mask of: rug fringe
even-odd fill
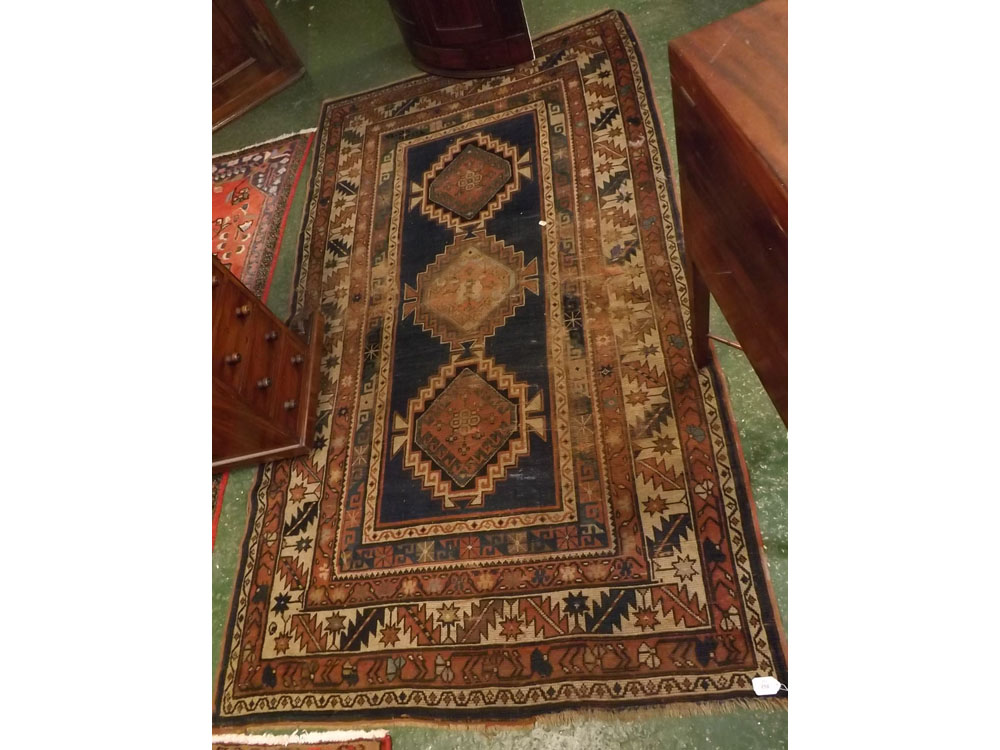
[[[290,744],[305,744],[331,742],[344,742],[360,739],[381,739],[389,735],[386,730],[331,730],[327,731],[298,732],[280,735],[268,734],[213,734],[212,741],[217,744],[224,743],[258,745],[286,746]]]
[[[256,148],[291,137],[315,132],[318,128],[312,127],[295,132],[290,132],[256,143],[243,146],[233,150],[219,153],[212,155],[212,159],[233,155],[249,149]]]
[[[750,711],[788,712],[787,698],[759,698],[750,696],[711,701],[685,702],[648,706],[588,709],[572,709],[558,713],[542,715],[535,719],[535,727],[551,727],[583,721],[632,721],[667,717],[674,718],[685,718],[695,716],[714,716],[722,714],[731,714]]]
[[[460,729],[464,731],[492,734],[510,730],[550,729],[586,721],[619,722],[668,718],[679,719],[698,716],[713,716],[735,714],[745,712],[788,712],[787,697],[769,697],[741,696],[714,700],[681,702],[640,706],[617,706],[594,708],[587,707],[558,709],[539,715],[497,719],[477,720],[474,715],[460,719],[442,719],[402,716],[394,718],[384,718],[379,722],[388,728],[409,727],[436,729]],[[303,727],[323,726],[324,719],[305,717],[297,722],[266,722],[266,727],[245,726],[246,731],[279,731],[286,730],[302,731]],[[344,720],[337,718],[335,723],[343,731],[359,733],[349,727],[365,726],[363,720]]]

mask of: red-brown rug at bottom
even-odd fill
[[[270,748],[281,748],[285,750],[391,750],[391,739],[385,731],[346,731],[312,732],[287,735],[243,735],[239,734],[213,735],[213,750],[270,750]]]

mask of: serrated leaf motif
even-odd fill
[[[293,516],[291,520],[284,525],[284,537],[292,537],[301,533],[306,529],[310,522],[316,518],[318,507],[318,501],[312,501],[303,504]]]

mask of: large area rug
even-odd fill
[[[259,297],[266,301],[277,262],[281,241],[291,204],[314,134],[312,129],[212,157],[212,252]],[[213,474],[212,501],[212,539],[214,544],[228,473]]]
[[[666,148],[640,52],[624,17],[613,11],[537,40],[537,59],[500,78],[462,81],[423,77],[323,105],[295,299],[297,306],[319,304],[327,319],[316,449],[304,458],[265,465],[258,473],[225,641],[214,716],[215,724],[408,717],[469,722],[522,718],[558,710],[701,702],[752,698],[751,677],[771,674],[787,684],[786,662],[743,466],[717,369],[698,372],[692,363],[685,284]]]

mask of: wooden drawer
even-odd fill
[[[237,465],[270,459],[266,454],[269,450],[287,448],[295,444],[296,439],[268,420],[246,409],[242,402],[234,398],[232,392],[217,381],[213,381],[213,425],[212,446],[214,471],[232,468]]]
[[[290,431],[298,432],[302,415],[307,407],[308,393],[303,393],[303,375],[305,371],[307,359],[306,347],[290,336],[286,341],[286,347],[283,353],[277,386],[275,402],[276,410],[274,414],[275,421]]]
[[[213,340],[213,377],[240,392],[244,390],[247,380],[247,365],[251,350],[257,313],[252,300],[241,288],[232,283],[225,283],[214,293],[218,295],[218,300],[215,306]]]
[[[248,405],[257,413],[270,417],[274,415],[275,394],[277,390],[278,371],[281,365],[282,354],[288,335],[267,316],[261,314],[253,324],[252,342],[247,369],[247,377],[241,392]]]

